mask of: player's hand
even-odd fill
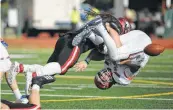
[[[76,72],[80,72],[85,70],[87,67],[87,63],[85,61],[81,61],[77,63],[74,67]]]

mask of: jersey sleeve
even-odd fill
[[[85,61],[89,63],[91,60],[95,61],[99,61],[104,60],[104,57],[105,55],[101,53],[96,49],[93,49],[89,54],[85,60]]]

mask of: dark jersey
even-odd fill
[[[102,50],[103,46],[95,46],[86,36],[91,33],[88,32],[93,31],[90,29],[95,27],[98,23],[102,21],[105,22],[111,22],[115,19],[111,17],[113,16],[107,16],[111,18],[109,19],[107,19],[106,16],[101,16],[102,20],[98,17],[95,19],[87,23],[78,30],[69,32],[62,36],[57,42],[55,46],[54,52],[52,54],[47,62],[47,63],[52,62],[58,62],[60,64],[61,68],[61,74],[62,74],[66,73],[68,69],[74,65],[78,60],[81,54],[92,49],[97,48],[99,51]],[[81,37],[81,41],[80,39],[79,42],[75,43],[75,45],[72,44],[72,43],[76,37],[79,37],[79,40]],[[98,32],[97,34],[99,34]],[[78,41],[78,38],[77,40]]]
[[[69,68],[73,66],[78,60],[81,54],[86,52],[87,51],[92,49],[95,48],[95,45],[88,39],[87,38],[82,40],[83,41],[76,46],[74,46],[73,47],[72,42],[75,36],[81,32],[82,32],[82,29],[80,29],[80,30],[72,32],[69,32],[64,35],[57,40],[54,51],[48,60],[47,63],[52,62],[58,62],[61,66],[62,73],[61,74],[67,73],[66,72],[68,69]]]

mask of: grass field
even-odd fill
[[[76,73],[72,68],[63,76],[56,75],[56,82],[48,85],[45,85],[43,89],[41,89],[41,101],[43,109],[173,109],[173,50],[166,50],[163,54],[157,57],[151,58],[148,64],[133,81],[130,85],[126,86],[122,86],[116,85],[111,88],[112,89],[106,90],[100,90],[96,88],[93,82],[94,75],[103,67],[103,62],[91,62],[91,64],[85,72]],[[31,64],[35,63],[44,65],[46,62],[49,56],[52,52],[52,49],[31,50],[23,49],[10,49],[9,52],[12,57],[12,61],[16,61],[21,62],[27,64]],[[1,88],[1,98],[13,101],[15,99],[12,93],[4,80],[2,81]],[[24,94],[24,90],[25,78],[21,73],[17,78],[19,83],[20,89]],[[85,59],[83,58],[87,55],[83,55],[80,60]]]

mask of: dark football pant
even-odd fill
[[[32,104],[25,104],[19,103],[15,103],[5,100],[1,100],[1,103],[8,105],[9,108],[12,109],[17,109],[24,110],[37,109],[37,110],[41,108],[40,107],[36,105]]]
[[[64,36],[60,37],[60,38],[57,42],[55,46],[55,47],[54,51],[48,60],[47,63],[52,62],[58,62],[60,64],[62,72],[59,74],[61,75],[65,74],[69,68],[73,66],[78,60],[81,54],[95,47],[91,41],[87,40],[86,41],[82,43],[77,46],[72,46],[72,41],[74,37],[73,35],[67,34]]]

